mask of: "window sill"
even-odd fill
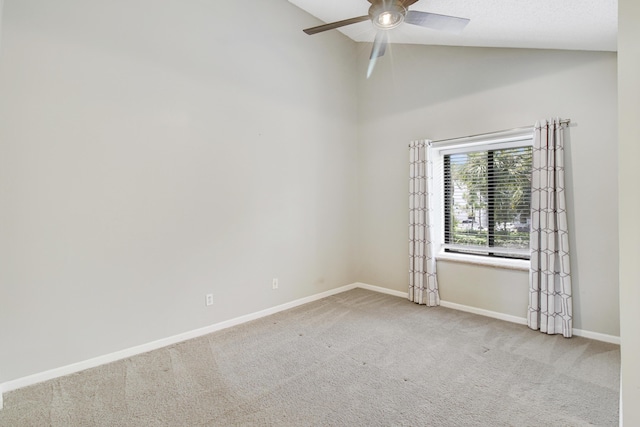
[[[446,253],[447,252],[441,252],[436,256],[436,260],[440,261],[454,262],[484,266],[496,268],[524,271],[530,271],[530,261],[528,260],[497,258],[471,255]]]

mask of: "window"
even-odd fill
[[[440,166],[441,189],[442,243],[445,252],[508,258],[529,259],[530,204],[531,196],[532,134],[521,135],[521,136],[497,140],[483,140],[465,144],[449,144],[445,147],[438,149]]]

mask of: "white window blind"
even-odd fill
[[[445,251],[490,256],[529,259],[530,207],[532,151],[532,136],[527,136],[497,141],[477,141],[472,144],[450,145],[440,150],[441,160],[441,210],[443,226],[443,247]]]

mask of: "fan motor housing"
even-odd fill
[[[395,28],[401,24],[404,20],[407,10],[399,0],[390,1],[386,1],[374,2],[369,9],[368,13],[373,23],[378,29],[385,30],[389,30]]]

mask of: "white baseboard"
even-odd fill
[[[573,335],[576,336],[614,344],[620,345],[621,343],[620,337],[589,331],[573,328]]]
[[[21,388],[68,375],[124,359],[172,345],[191,339],[196,338],[221,330],[257,319],[321,299],[356,288],[357,284],[351,284],[273,307],[194,330],[126,349],[58,368],[20,378],[0,384],[0,410],[2,406],[2,394]]]
[[[458,304],[445,301],[441,301],[441,306],[493,318],[523,325],[527,325],[527,319],[523,317],[519,317],[497,312],[481,309],[474,307]],[[595,340],[615,344],[620,345],[620,337],[594,332],[573,328],[573,335],[576,336]]]
[[[523,325],[527,325],[527,319],[524,317],[520,317],[483,309],[441,300],[440,305],[444,307],[480,315],[514,323]],[[574,328],[572,335],[595,340],[620,345],[620,337],[594,332]],[[364,283],[354,283],[351,286],[405,298],[408,298],[408,292],[403,292],[381,287],[371,285]]]
[[[354,283],[273,307],[201,328],[101,356],[73,364],[39,373],[0,384],[0,411],[3,407],[3,394],[14,390],[110,363],[169,346],[191,339],[197,338],[224,329],[241,324],[340,293],[354,289],[360,288],[404,298],[408,298],[408,293],[362,283]],[[445,301],[441,301],[441,306],[494,318],[514,323],[527,325],[526,319],[501,313]],[[620,344],[620,338],[614,336],[593,332],[573,329],[574,335],[615,344]]]
[[[527,319],[515,316],[493,311],[478,308],[450,302],[441,300],[440,306],[453,309],[460,311],[467,312],[497,319],[513,323],[525,325],[527,324]]]
[[[623,427],[623,413],[624,415],[623,408],[623,398],[622,381],[620,382],[619,403],[619,427]],[[620,374],[620,378],[622,378],[622,369],[621,367]]]
[[[408,292],[403,292],[381,287],[358,282],[351,285],[355,288],[360,288],[377,292],[405,298],[408,298]]]

